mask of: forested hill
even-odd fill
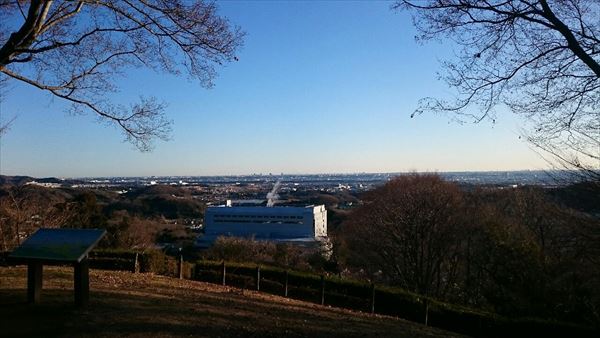
[[[0,185],[15,185],[17,186],[25,184],[29,182],[33,182],[33,181],[41,183],[61,183],[64,181],[54,177],[40,178],[36,178],[28,176],[12,176],[0,175]]]

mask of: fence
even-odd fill
[[[442,302],[397,288],[380,286],[353,280],[288,270],[280,268],[246,263],[238,263],[218,261],[200,261],[193,263],[180,261],[170,257],[150,256],[144,254],[140,256],[144,263],[139,271],[151,271],[172,276],[224,285],[250,290],[254,290],[315,303],[373,313],[389,315],[468,335],[488,337],[525,336],[563,337],[567,336],[592,337],[598,336],[597,330],[573,324],[535,318],[508,318],[494,314]]]
[[[324,305],[339,307],[373,313],[389,315],[464,334],[487,337],[526,336],[563,337],[567,336],[590,337],[598,336],[598,330],[569,323],[530,318],[508,318],[494,314],[445,303],[397,288],[379,286],[358,281],[294,271],[275,267],[252,264],[210,261],[186,262],[154,251],[141,253],[126,251],[93,251],[90,255],[90,267],[98,269],[121,270],[136,272],[152,272],[169,276],[189,279],[254,290]],[[0,254],[0,265],[6,265],[5,255]]]

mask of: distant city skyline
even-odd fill
[[[452,45],[448,43],[417,44],[414,40],[415,31],[408,13],[390,11],[388,2],[219,2],[220,12],[247,33],[238,62],[219,68],[214,88],[208,90],[189,80],[142,69],[131,69],[118,81],[121,91],[113,96],[115,102],[127,104],[142,96],[154,96],[168,103],[169,118],[174,120],[172,141],[158,142],[153,152],[141,153],[122,140],[119,130],[96,123],[94,116],[71,116],[65,113],[68,104],[23,84],[12,82],[2,90],[0,110],[3,120],[17,116],[11,128],[0,140],[0,174],[43,177],[178,176],[213,175],[236,175],[258,173],[295,174],[430,171],[490,171],[547,169],[547,163],[519,137],[522,121],[500,108],[496,123],[462,124],[451,122],[452,117],[427,114],[409,118],[422,97],[452,95],[452,91],[437,79],[436,72],[441,70],[439,60],[452,55]]]
[[[261,173],[237,174],[223,174],[191,175],[142,175],[134,176],[130,175],[96,176],[35,176],[18,174],[12,175],[1,173],[7,177],[29,177],[43,180],[52,178],[70,180],[77,180],[82,179],[86,180],[93,179],[137,179],[141,178],[148,179],[170,179],[169,182],[173,179],[188,178],[227,178],[231,177],[248,178],[254,177],[261,178],[267,177],[274,182],[282,178],[286,181],[288,177],[293,177],[348,176],[371,175],[380,175],[385,176],[392,175],[429,174],[438,174],[442,175],[449,174],[476,174],[496,173],[500,174],[507,173],[525,173],[549,175],[552,173],[570,172],[568,170],[552,169],[537,170],[535,169],[516,169],[514,170],[500,170],[462,171],[407,171],[385,172],[338,172],[306,173]]]

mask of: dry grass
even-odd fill
[[[72,279],[72,269],[64,267],[44,267],[44,289],[41,303],[35,306],[26,304],[26,267],[0,268],[0,337],[111,337],[115,336],[154,337],[205,336],[216,337],[279,337],[283,336],[300,337],[352,337],[442,337],[459,336],[452,333],[391,317],[375,315],[317,305],[276,296],[199,282],[174,279],[158,275],[94,270],[90,272],[91,288],[90,303],[88,309],[80,310],[73,306]]]

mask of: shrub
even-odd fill
[[[177,260],[174,258],[166,255],[160,251],[156,250],[146,250],[140,257],[140,272],[152,272],[158,274],[173,276],[177,275],[178,264]]]

